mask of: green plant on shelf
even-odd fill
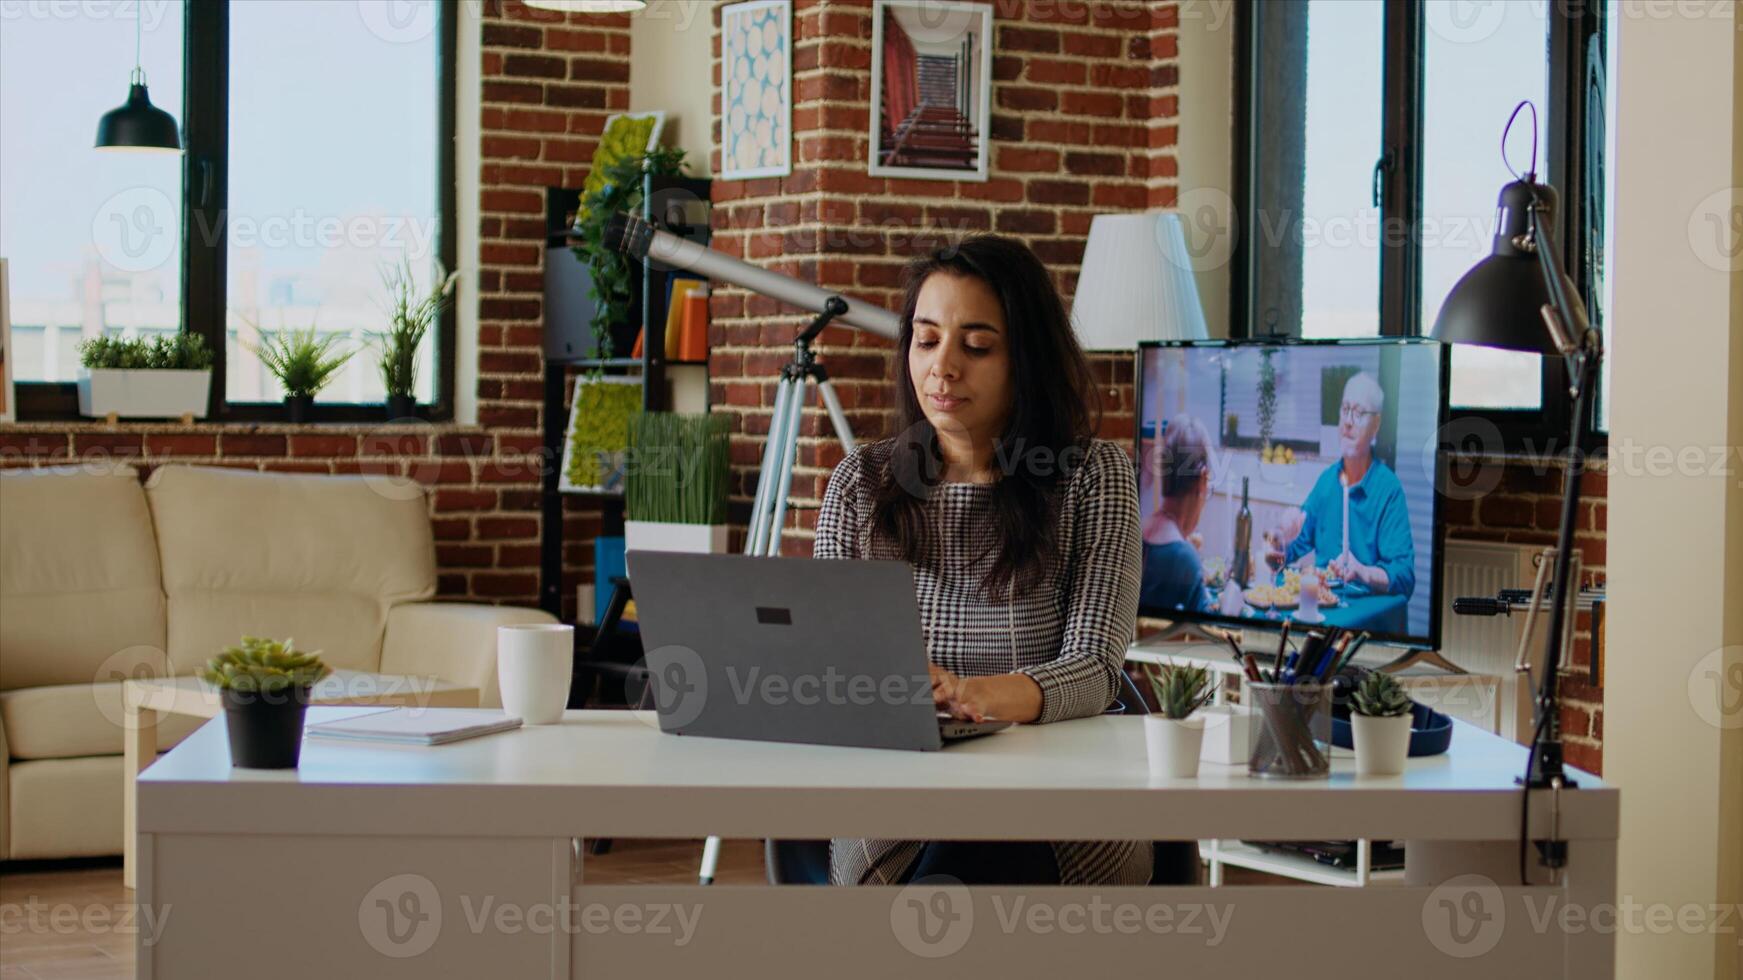
[[[161,370],[208,370],[213,366],[214,358],[202,335],[183,331],[168,334],[162,334],[150,339],[100,336],[83,341],[79,346],[81,363],[87,370],[130,369]]]
[[[277,378],[287,397],[313,396],[326,387],[354,354],[356,350],[334,351],[346,339],[343,334],[333,333],[322,336],[312,323],[307,329],[282,329],[272,333],[270,339],[257,346],[244,344],[258,356],[263,366]]]
[[[240,645],[227,648],[207,662],[198,675],[208,683],[218,688],[241,692],[272,694],[294,688],[306,688],[330,674],[332,669],[320,659],[319,652],[305,653],[294,650],[294,641],[244,636]]]
[[[612,357],[611,326],[628,320],[631,301],[632,266],[629,257],[604,242],[609,219],[621,212],[637,210],[643,202],[643,175],[662,177],[683,176],[688,165],[682,149],[657,147],[643,154],[626,157],[607,167],[603,184],[583,198],[571,233],[579,239],[572,251],[589,267],[594,313],[590,324],[599,358]],[[595,375],[603,371],[595,366]]]
[[[630,421],[640,412],[642,395],[640,386],[598,378],[583,377],[576,380],[578,386],[569,435],[566,476],[574,487],[616,490],[623,468],[623,458],[629,445]]]
[[[625,515],[630,520],[705,525],[726,524],[729,474],[729,421],[724,415],[656,413],[639,414],[631,424],[628,462],[625,478]]]

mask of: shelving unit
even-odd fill
[[[571,301],[568,315],[583,318],[580,322],[546,323],[543,446],[551,463],[544,475],[542,494],[540,607],[561,616],[564,530],[560,470],[569,419],[568,381],[571,370],[600,369],[610,374],[640,374],[643,411],[662,411],[672,402],[668,369],[702,367],[703,404],[706,408],[706,362],[669,361],[664,357],[668,283],[677,271],[650,259],[632,267],[631,301],[627,320],[610,329],[611,351],[598,351],[590,338],[591,303]],[[705,179],[645,176],[640,216],[667,231],[706,246],[711,240],[709,205],[711,181]],[[581,193],[573,188],[547,188],[547,308],[553,308],[554,286],[573,287],[573,283],[553,284],[551,275],[586,276],[586,267],[560,260],[570,244],[569,232]],[[622,534],[623,510],[621,496],[602,493],[602,534]],[[646,337],[641,357],[622,356],[632,348],[638,331]],[[574,342],[577,335],[589,338],[586,343]]]

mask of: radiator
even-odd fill
[[[1473,708],[1474,718],[1455,707],[1448,713],[1488,727],[1507,738],[1521,742],[1529,737],[1533,694],[1513,670],[1517,648],[1524,621],[1523,613],[1507,617],[1457,616],[1452,611],[1453,598],[1471,596],[1493,596],[1502,589],[1531,587],[1535,572],[1533,561],[1542,546],[1447,540],[1444,549],[1441,654],[1448,660],[1473,674],[1495,675],[1500,681],[1498,701],[1487,709]],[[1539,637],[1547,624],[1539,623]]]

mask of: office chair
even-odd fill
[[[777,885],[827,885],[829,881],[829,842],[825,840],[770,840],[765,840],[765,865],[769,883]],[[1153,852],[1151,885],[1196,885],[1200,883],[1201,864],[1197,841],[1155,841],[1152,846]],[[1150,710],[1139,689],[1129,674],[1121,670],[1122,688],[1119,696],[1105,714],[1149,715]]]

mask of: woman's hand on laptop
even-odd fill
[[[1040,687],[1027,675],[1017,673],[975,677],[963,677],[931,664],[930,669],[935,705],[958,719],[972,721],[1004,720],[1021,723],[1035,721],[1040,715],[1043,700]]]

